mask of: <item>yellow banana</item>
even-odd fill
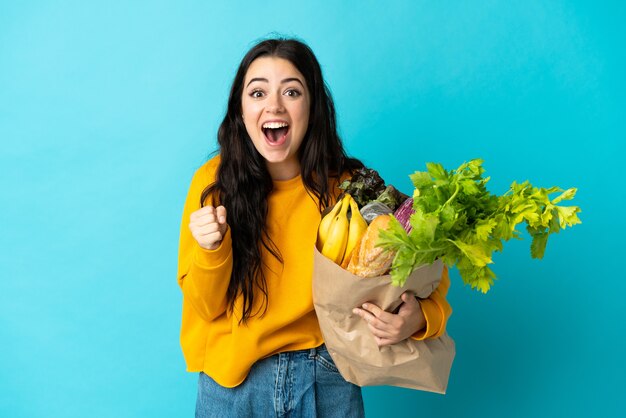
[[[336,263],[340,264],[343,258],[348,238],[349,224],[347,216],[347,211],[349,207],[349,196],[347,193],[342,200],[341,210],[339,212],[333,219],[329,229],[327,238],[322,249],[322,254]]]
[[[332,209],[322,219],[318,228],[317,247],[319,251],[322,251],[324,244],[326,243],[331,224],[337,214],[342,207],[343,199],[338,201]]]
[[[357,204],[355,200],[350,196],[349,200],[351,211],[351,220],[350,218],[348,237],[345,253],[342,262],[349,258],[358,241],[365,232],[368,226],[367,222],[361,215]]]

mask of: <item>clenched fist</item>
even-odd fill
[[[220,206],[216,208],[212,206],[206,206],[190,214],[190,219],[189,228],[192,235],[201,247],[208,250],[213,250],[218,248],[227,230],[228,226],[226,219],[226,210],[224,206]]]

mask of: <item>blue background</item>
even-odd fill
[[[579,187],[575,203],[582,207],[582,224],[551,238],[543,261],[529,258],[529,240],[509,242],[493,267],[500,279],[486,296],[467,288],[454,269],[449,299],[455,309],[447,329],[457,342],[457,353],[446,396],[390,387],[364,388],[367,416],[487,417],[620,416],[624,409],[626,334],[625,279],[621,264],[625,229],[623,160],[626,135],[626,9],[624,1],[399,1],[325,2],[300,6],[289,2],[123,1],[1,1],[0,8],[0,417],[192,417],[198,376],[186,373],[178,339],[182,297],[176,282],[176,255],[182,205],[192,173],[216,146],[216,129],[224,113],[228,90],[240,59],[255,40],[274,31],[303,38],[316,51],[337,104],[340,131],[349,152],[380,171],[388,182],[410,192],[409,174],[434,160],[451,169],[474,157],[484,158],[491,191],[502,194],[513,180],[529,180],[537,186]]]

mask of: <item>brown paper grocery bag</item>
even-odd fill
[[[437,338],[418,341],[411,338],[396,344],[379,348],[365,321],[359,316],[352,313],[353,307],[359,307],[365,302],[372,302],[386,311],[392,312],[401,304],[400,295],[409,289],[421,298],[427,298],[438,285],[443,271],[443,263],[439,260],[432,264],[420,267],[409,276],[404,287],[392,286],[390,274],[373,278],[361,278],[345,270],[324,256],[315,247],[313,277],[313,301],[326,346],[342,376],[348,381],[360,386],[381,385],[391,385],[439,393],[445,393],[455,352],[454,342],[446,333]]]

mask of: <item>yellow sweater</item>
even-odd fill
[[[274,189],[268,198],[268,212],[267,225],[269,234],[279,249],[284,261],[283,265],[267,252],[262,253],[268,289],[268,309],[263,317],[253,316],[246,325],[238,325],[241,311],[241,300],[236,301],[234,315],[227,311],[226,293],[232,268],[232,244],[230,232],[227,232],[220,246],[214,250],[205,250],[198,245],[188,228],[190,214],[200,208],[200,196],[203,189],[214,181],[219,159],[217,155],[195,172],[187,197],[182,218],[179,248],[178,282],[183,294],[181,345],[189,373],[203,371],[224,387],[234,387],[243,382],[253,364],[258,360],[279,352],[317,347],[323,342],[312,300],[312,275],[313,253],[320,216],[317,204],[306,191],[300,176],[290,180],[274,182]],[[445,297],[450,282],[445,269],[442,282],[430,298],[420,301],[428,326],[412,337],[419,339],[439,336],[444,332],[447,319],[452,311]],[[256,297],[253,313],[261,307],[261,297]]]

